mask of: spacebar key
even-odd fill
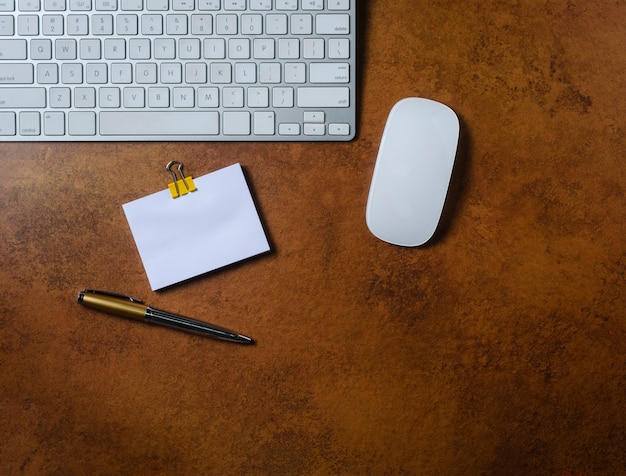
[[[167,135],[217,135],[219,131],[219,112],[189,111],[166,112],[138,111],[102,111],[100,115],[100,135],[106,135],[136,136]]]

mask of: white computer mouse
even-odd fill
[[[454,111],[447,106],[436,101],[420,98],[408,98],[400,101],[392,108],[386,123],[376,162],[367,202],[366,215],[367,226],[374,235],[380,239],[395,245],[411,247],[423,245],[433,237],[439,223],[451,178],[459,137],[459,120]]]

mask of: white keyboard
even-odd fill
[[[0,0],[0,141],[348,141],[355,136],[355,76],[356,0]]]

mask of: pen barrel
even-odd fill
[[[79,302],[84,305],[93,309],[112,314],[136,320],[143,321],[146,314],[146,305],[135,302],[120,299],[104,295],[85,293],[81,293],[79,296]]]
[[[192,319],[187,317],[171,313],[148,307],[146,311],[146,321],[152,323],[161,325],[175,329],[184,331],[207,337],[211,337],[226,340],[233,342],[248,343],[252,343],[251,339],[224,328]]]

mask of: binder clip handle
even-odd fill
[[[174,182],[167,184],[173,199],[181,196],[197,190],[195,185],[191,176],[185,177],[183,170],[183,166],[182,162],[173,160],[166,165],[166,169],[172,176]],[[177,168],[178,176],[177,178],[176,172],[171,168],[175,165],[179,166]]]

